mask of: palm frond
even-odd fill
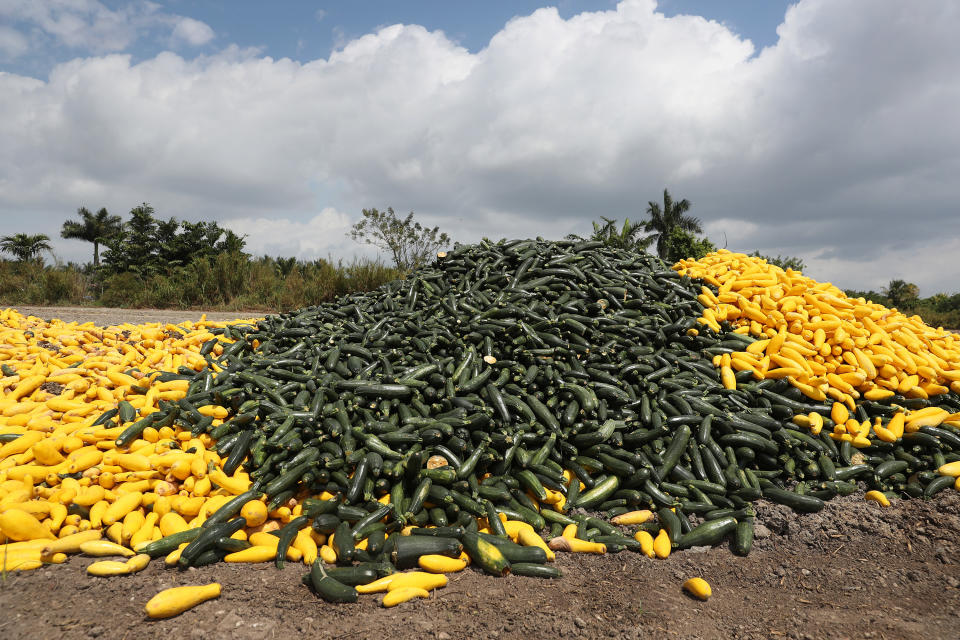
[[[679,227],[684,230],[699,234],[703,233],[700,221],[698,218],[689,216],[681,216],[679,218]]]

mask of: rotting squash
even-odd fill
[[[544,539],[564,537],[570,550],[636,551],[666,558],[675,545],[718,544],[733,537],[737,553],[748,553],[752,539],[753,501],[766,496],[802,512],[820,510],[831,497],[857,490],[856,482],[889,496],[932,497],[955,482],[951,465],[960,461],[960,408],[957,339],[905,319],[896,328],[869,304],[842,299],[817,283],[723,256],[677,267],[703,279],[691,280],[651,256],[623,252],[590,242],[528,240],[459,246],[433,263],[375,291],[249,323],[133,328],[134,346],[120,340],[118,330],[48,324],[0,311],[0,339],[15,347],[0,354],[0,517],[13,513],[6,537],[70,537],[84,527],[181,567],[198,566],[258,547],[287,551],[311,565],[311,582],[330,601],[353,601],[352,587],[331,576],[317,559],[398,585],[427,578],[392,573],[434,554],[472,563],[492,574],[554,575]],[[64,351],[40,357],[38,335],[62,341]],[[85,357],[98,343],[109,347],[102,355]]]

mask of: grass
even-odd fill
[[[140,275],[131,272],[103,275],[74,265],[43,266],[36,263],[17,263],[0,261],[0,306],[43,305],[104,306],[108,307],[181,309],[202,308],[208,310],[282,312],[326,302],[353,292],[370,290],[403,276],[402,272],[379,261],[364,259],[334,262],[330,260],[299,261],[266,257],[253,259],[243,254],[222,253],[211,259],[197,259],[186,265],[172,268],[163,273]]]

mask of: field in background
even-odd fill
[[[207,309],[223,311],[247,310],[281,312],[329,301],[353,292],[370,290],[401,276],[402,272],[379,261],[364,259],[336,263],[322,259],[309,262],[268,258],[252,259],[242,254],[223,253],[211,260],[196,260],[185,266],[174,268],[165,273],[139,275],[129,272],[103,277],[75,266],[44,267],[37,264],[0,261],[0,307],[22,307],[43,305],[170,309]]]

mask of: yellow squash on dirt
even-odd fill
[[[218,582],[204,585],[173,587],[160,592],[151,598],[146,604],[145,611],[150,618],[159,619],[173,617],[207,600],[219,597],[221,593],[221,586]]]
[[[386,576],[366,585],[359,585],[354,588],[360,593],[374,593],[399,589],[407,587],[417,587],[428,591],[446,586],[448,581],[444,574],[436,574],[416,571],[401,573],[397,573]]]
[[[695,577],[687,580],[683,583],[683,589],[694,597],[704,601],[708,600],[712,596],[712,591],[711,587],[707,581],[699,577]]]
[[[429,592],[424,589],[416,587],[404,587],[388,591],[383,597],[381,602],[383,607],[392,607],[416,598],[429,598]]]
[[[112,561],[99,561],[92,564],[87,567],[87,573],[91,575],[102,577],[106,577],[131,574],[140,571],[146,567],[150,560],[150,556],[145,554],[139,554],[129,558],[126,562]]]
[[[869,490],[864,495],[865,500],[877,502],[879,504],[883,507],[889,507],[891,504],[889,500],[885,494],[879,491],[875,490]]]

